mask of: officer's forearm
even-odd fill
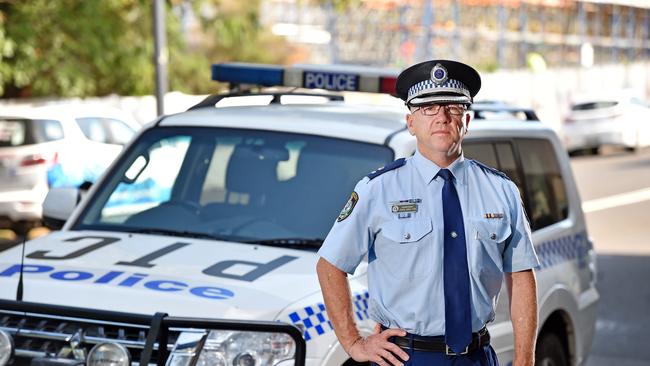
[[[515,342],[515,355],[514,366],[526,366],[534,364],[534,359],[535,343],[537,328],[537,302],[536,281],[534,273],[531,269],[526,271],[511,273],[506,273],[505,277],[510,301],[511,318],[513,326]]]
[[[321,258],[317,265],[317,272],[324,299],[327,312],[336,334],[345,351],[349,354],[349,350],[353,343],[359,339],[360,335],[353,317],[351,295],[346,273],[340,270],[325,260]]]

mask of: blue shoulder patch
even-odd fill
[[[484,164],[484,163],[477,161],[478,160],[468,159],[472,162],[478,166],[484,171],[501,177],[505,179],[510,180],[510,178],[503,172]]]
[[[400,158],[374,171],[367,175],[370,181],[371,180],[387,172],[398,168],[404,165],[405,165],[406,161],[405,158]]]

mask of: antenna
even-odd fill
[[[18,283],[17,288],[16,297],[16,301],[22,301],[23,297],[23,274],[24,270],[23,269],[24,265],[25,251],[27,232],[23,233],[23,239],[21,251],[21,264]]]

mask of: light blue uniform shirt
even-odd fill
[[[443,335],[445,331],[445,308],[443,284],[443,228],[442,197],[443,179],[435,176],[441,168],[417,152],[402,166],[386,172],[372,179],[365,177],[354,187],[359,199],[348,216],[335,223],[318,253],[323,258],[344,272],[353,273],[360,262],[368,255],[369,313],[371,319],[390,328],[400,328],[412,333],[425,336]],[[515,272],[535,268],[539,263],[532,243],[530,227],[516,185],[498,172],[461,156],[448,168],[453,174],[463,213],[469,270],[472,312],[472,328],[475,333],[495,317],[494,311],[504,272]]]

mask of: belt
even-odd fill
[[[490,335],[486,327],[484,327],[479,331],[472,334],[472,340],[465,350],[459,353],[455,353],[446,345],[444,336],[440,336],[426,337],[426,339],[420,338],[416,335],[413,335],[413,338],[409,337],[402,337],[398,336],[390,337],[389,340],[400,347],[405,349],[417,351],[443,352],[447,355],[463,355],[476,350],[489,344],[490,342]]]

